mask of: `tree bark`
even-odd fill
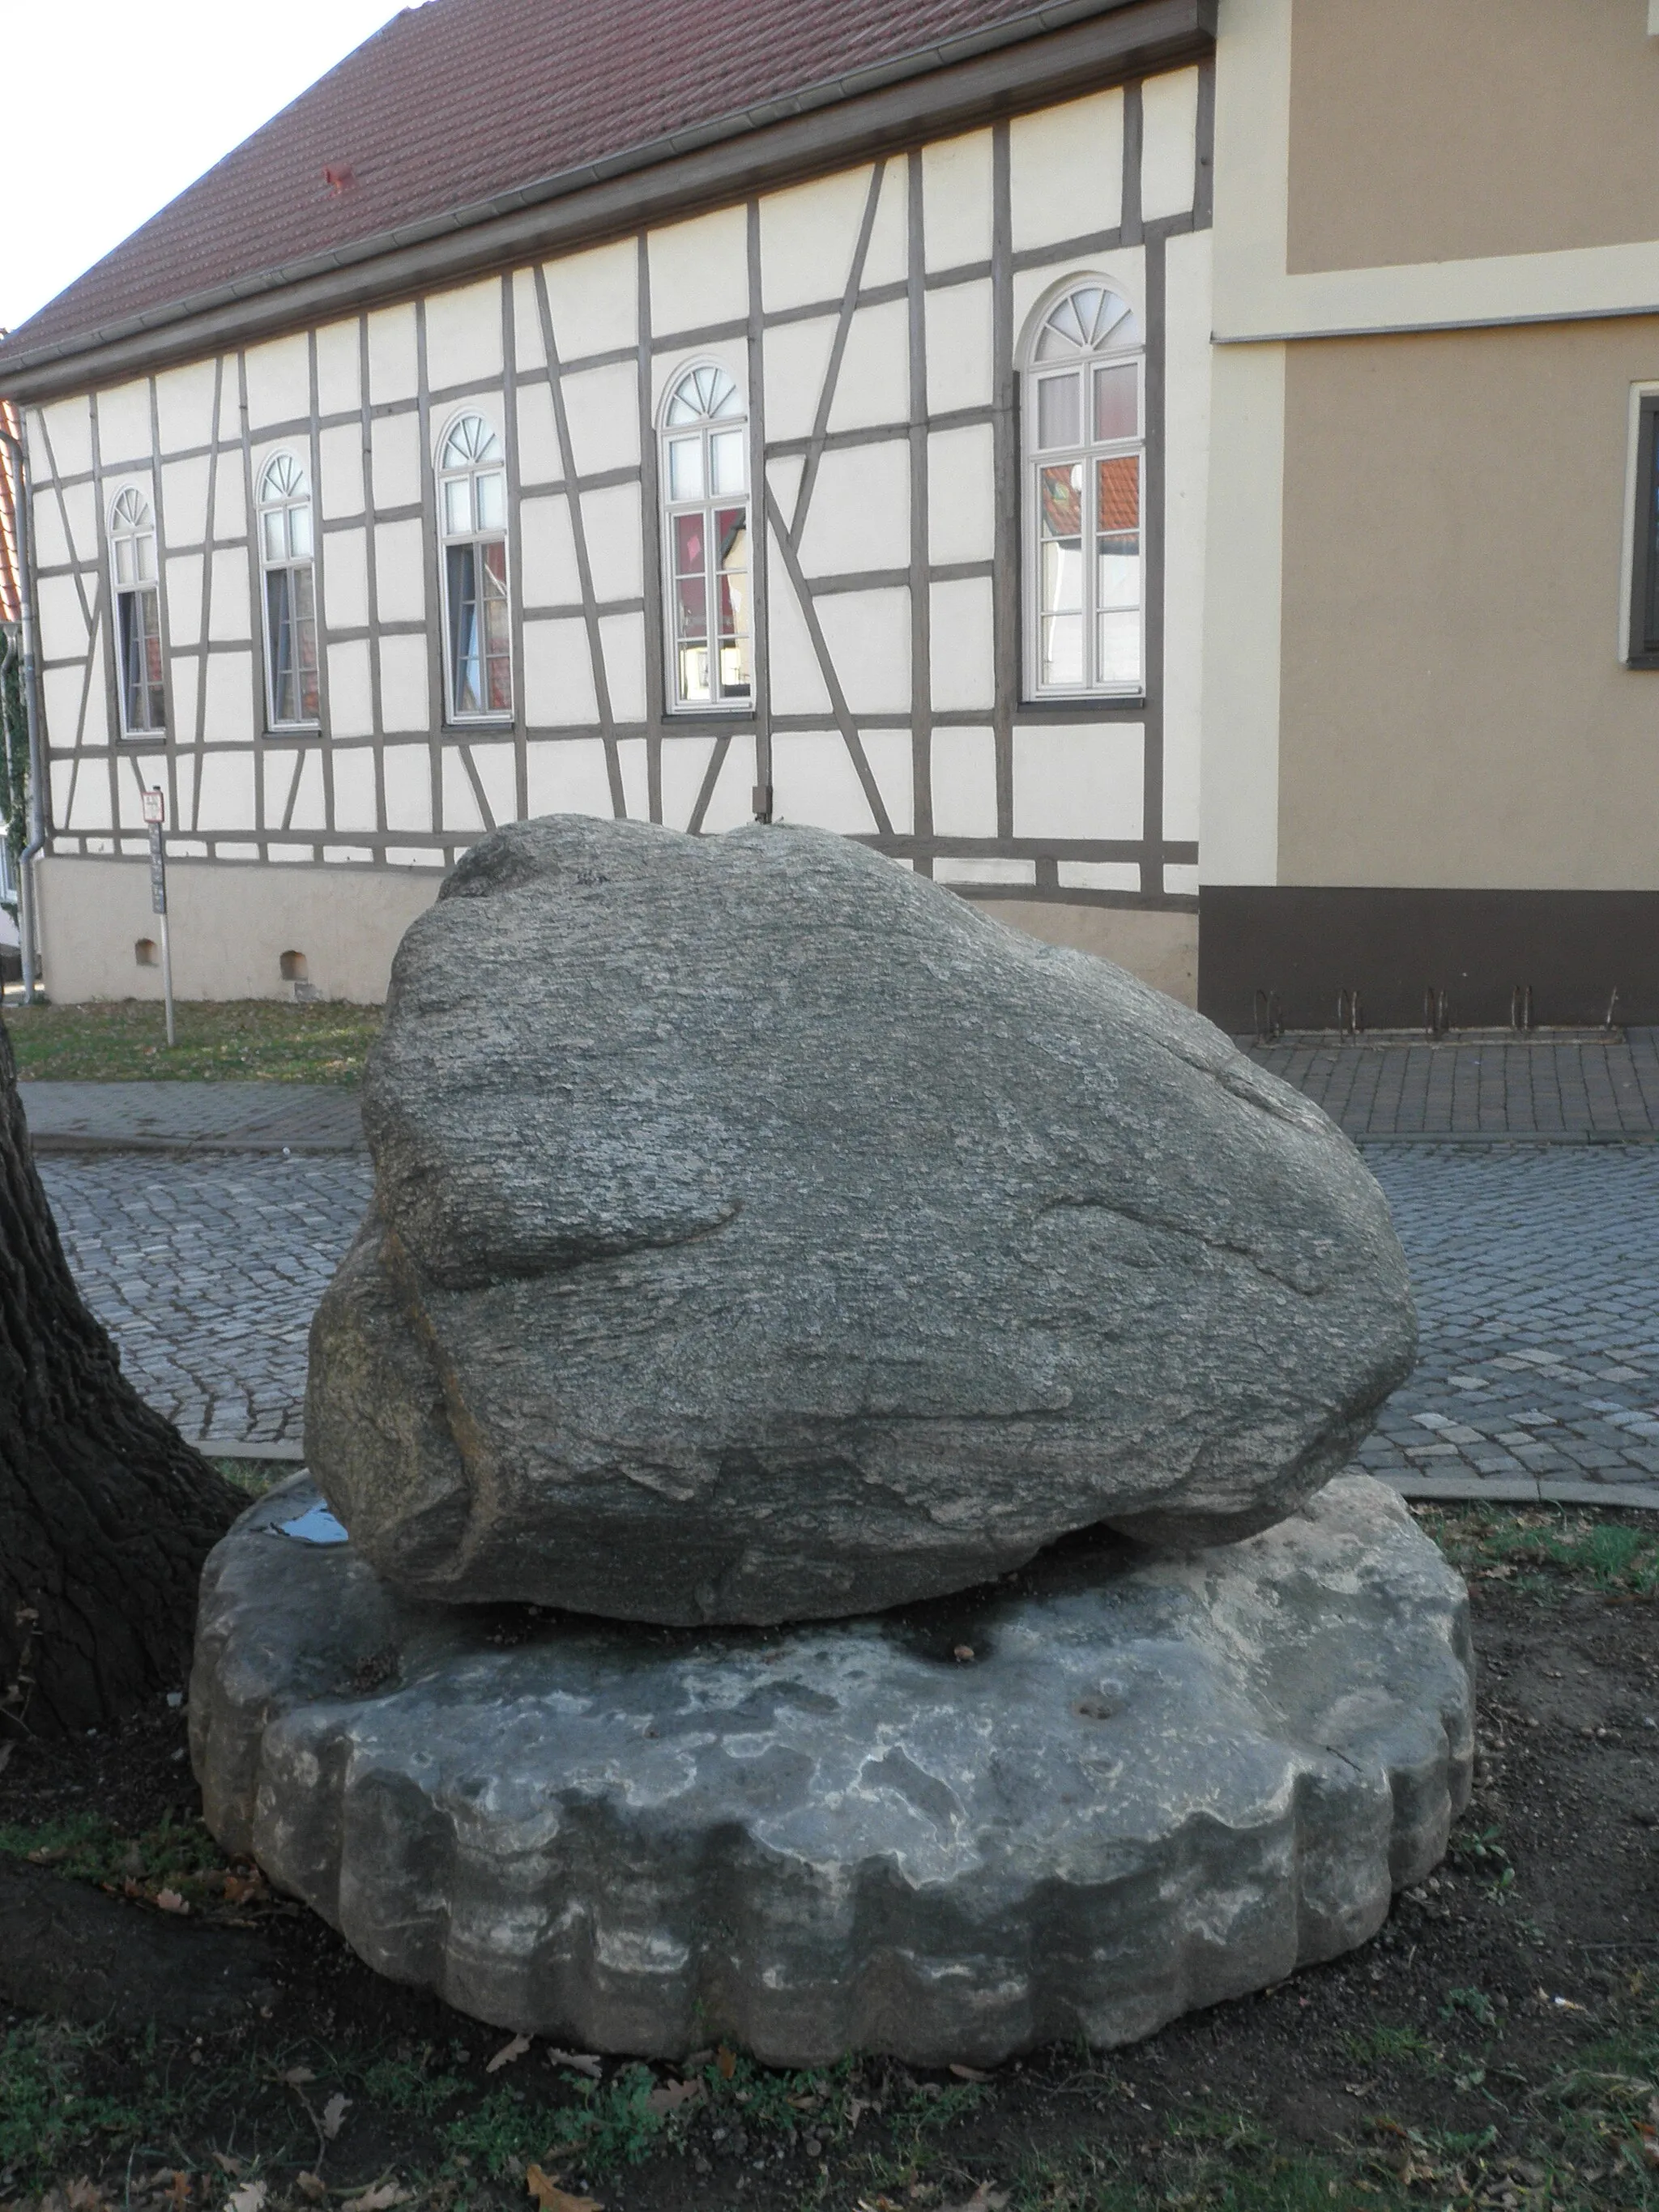
[[[121,1376],[116,1347],[79,1297],[33,1162],[9,1036],[0,1023],[0,1741],[21,1733],[52,1736],[107,1724],[159,1688],[180,1686],[188,1660],[199,1572],[207,1553],[246,1502]]]

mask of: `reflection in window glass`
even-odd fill
[[[134,488],[118,495],[110,513],[110,538],[115,586],[117,646],[118,655],[117,685],[120,727],[124,736],[161,733],[166,726],[155,526],[149,501]]]
[[[307,476],[295,456],[279,453],[264,466],[258,486],[259,536],[264,579],[268,720],[271,727],[315,726],[319,715],[312,506]]]
[[[1128,303],[1103,283],[1085,279],[1073,287],[1048,311],[1032,348],[1024,403],[1030,536],[1036,558],[1030,578],[1030,683],[1037,692],[1120,694],[1139,690],[1144,682],[1142,503],[1142,338],[1138,319]]]
[[[503,719],[513,713],[504,456],[496,434],[481,415],[465,412],[451,425],[439,453],[440,513],[445,540],[442,565],[445,656],[448,714],[453,720]]]
[[[751,696],[747,430],[741,396],[730,374],[712,364],[690,369],[674,383],[665,413],[665,536],[671,620],[668,642],[672,702],[682,708],[749,702]]]

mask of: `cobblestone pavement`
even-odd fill
[[[1371,1144],[1365,1153],[1388,1194],[1413,1273],[1423,1324],[1420,1365],[1385,1410],[1360,1463],[1417,1495],[1579,1499],[1659,1505],[1659,1146]],[[125,1370],[146,1397],[193,1438],[298,1452],[308,1322],[316,1302],[361,1218],[371,1182],[366,1158],[125,1158],[48,1157],[40,1168],[82,1288],[120,1342]]]
[[[1367,1136],[1609,1138],[1659,1134],[1659,1030],[1632,1027],[1626,1031],[1523,1041],[1506,1036],[1452,1036],[1440,1042],[1289,1036],[1269,1047],[1242,1041],[1251,1057],[1315,1099],[1357,1140]]]
[[[100,1082],[35,1079],[19,1085],[36,1154],[61,1151],[335,1152],[363,1148],[359,1092],[344,1086],[254,1080]]]
[[[1364,1154],[1387,1194],[1413,1273],[1422,1329],[1418,1369],[1387,1406],[1359,1460],[1364,1468],[1415,1493],[1659,1505],[1659,1147],[1641,1146],[1371,1144]]]
[[[119,1343],[124,1370],[143,1396],[193,1440],[299,1449],[309,1321],[319,1297],[361,1219],[372,1183],[367,1156],[165,1158],[106,1155],[42,1158],[38,1165],[82,1294]]]

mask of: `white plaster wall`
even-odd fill
[[[378,805],[374,753],[367,747],[336,746],[331,753],[336,830],[374,832],[378,827]]]
[[[765,416],[769,441],[807,436],[812,430],[837,327],[832,318],[816,319],[782,325],[766,332],[763,352]]]
[[[249,428],[255,436],[270,426],[305,417],[310,413],[309,348],[307,335],[301,332],[249,348],[245,355]]]
[[[383,726],[388,732],[423,732],[430,727],[431,717],[428,700],[427,644],[424,636],[383,637],[378,641]]]
[[[165,463],[161,469],[161,517],[165,541],[171,546],[203,543],[206,532],[210,462],[206,456]]]
[[[927,144],[922,150],[922,196],[926,266],[929,273],[990,258],[993,203],[992,137],[988,130]]]
[[[562,495],[522,499],[520,507],[521,556],[521,600],[526,607],[572,605],[580,603],[580,583],[568,502]]]
[[[432,803],[429,750],[425,744],[391,744],[383,750],[387,829],[411,833],[428,833],[432,827]]]
[[[54,490],[36,478],[32,484],[29,510],[32,526],[32,540],[37,568],[63,566],[76,556],[64,525],[63,514]]]
[[[583,494],[580,501],[594,592],[601,602],[638,598],[642,591],[640,491],[636,484],[623,484]]]
[[[518,818],[516,788],[516,762],[514,746],[509,742],[477,740],[468,748],[494,823],[501,825]]]
[[[1013,739],[1013,834],[1018,837],[1137,839],[1142,835],[1144,817],[1144,730],[1140,724],[1018,725]]]
[[[827,427],[832,433],[907,422],[908,418],[908,312],[906,301],[899,301],[857,310],[851,319]]]
[[[85,653],[88,633],[75,580],[70,577],[43,578],[35,587],[40,654],[46,659],[66,659]]]
[[[501,291],[499,278],[491,278],[427,296],[425,313],[428,383],[433,392],[499,381],[502,372]]]
[[[907,281],[908,270],[908,165],[902,153],[887,158],[864,269],[863,283],[867,289]]]
[[[359,408],[362,403],[360,327],[355,319],[322,325],[316,333],[319,410],[325,416]]]
[[[562,358],[568,360],[635,345],[638,336],[638,272],[636,245],[630,238],[544,264],[544,273],[556,346]]]
[[[360,426],[352,423],[323,430],[319,439],[320,483],[318,489],[322,516],[330,520],[362,514],[365,507],[362,441]]]
[[[1184,213],[1193,205],[1196,155],[1197,70],[1191,68],[1149,78],[1143,84],[1142,214],[1148,220]]]
[[[815,603],[817,614],[847,702],[854,714],[906,711],[910,705],[910,595],[905,587],[832,594]]]
[[[877,729],[860,732],[866,757],[896,835],[910,835],[915,826],[913,748],[909,730]]]
[[[377,617],[381,622],[417,621],[424,618],[426,601],[422,523],[416,519],[375,526],[375,589]]]
[[[835,298],[844,292],[867,201],[872,170],[866,165],[763,197],[759,208],[763,307],[769,313]]]
[[[201,632],[204,558],[199,553],[170,556],[166,560],[164,586],[168,612],[168,635],[174,654],[199,642]],[[175,659],[171,670],[176,698],[179,674],[187,663]]]
[[[831,702],[803,615],[778,552],[775,534],[769,530],[768,638],[772,704],[782,714],[828,714]]]
[[[246,537],[247,531],[247,506],[240,454],[234,453],[221,454],[216,460],[215,472],[215,538],[226,541]]]
[[[746,319],[748,310],[746,212],[741,206],[718,211],[649,233],[647,244],[653,334],[659,338],[725,321]]]
[[[545,367],[546,356],[533,270],[520,269],[514,272],[511,278],[514,355],[519,372],[535,371]]]
[[[418,388],[416,314],[412,306],[404,305],[377,310],[367,318],[367,346],[370,402],[375,405],[415,398]]]
[[[181,654],[173,663],[171,672],[173,723],[181,746],[192,744],[195,738],[201,664],[188,654]],[[191,623],[192,638],[199,625],[199,605]],[[181,763],[190,756],[182,753],[177,757]]]
[[[254,667],[251,653],[214,653],[206,660],[204,738],[210,744],[251,743],[255,734]]]
[[[585,623],[578,617],[525,622],[523,635],[525,711],[528,724],[538,727],[592,726],[599,719],[592,666]]]
[[[76,744],[85,678],[79,666],[42,670],[40,674],[41,706],[49,742],[55,750],[66,750]],[[54,799],[54,819],[64,818]],[[54,774],[59,763],[53,763]]]
[[[939,564],[992,559],[994,550],[994,436],[990,425],[981,425],[932,434],[928,441],[928,551],[930,562]]]
[[[809,576],[908,567],[909,518],[908,442],[895,439],[877,443],[828,450],[823,454],[799,547],[802,567]],[[820,619],[828,601],[819,601]]]
[[[601,646],[614,719],[617,723],[643,722],[646,714],[644,623],[642,614],[629,613],[601,617],[599,625]]]
[[[601,740],[596,738],[532,742],[526,745],[527,795],[530,817],[557,813],[588,814],[609,820],[613,814],[605,748]]]
[[[848,748],[838,732],[807,733],[778,732],[773,739],[774,817],[777,821],[816,826],[843,834],[868,835],[877,824]]]
[[[376,418],[371,428],[371,478],[375,507],[382,508],[418,503],[422,496],[421,462],[418,420],[413,413]]]
[[[327,626],[334,630],[365,628],[369,621],[366,533],[357,529],[330,533],[323,568],[325,613]]]
[[[520,484],[544,484],[562,482],[564,473],[550,392],[544,383],[522,386],[516,397]]]
[[[78,396],[50,404],[42,410],[28,410],[31,469],[35,483],[43,483],[48,473],[47,456],[39,440],[38,426],[43,420],[50,439],[52,455],[60,476],[82,475],[92,468],[91,402],[85,397]]]
[[[666,825],[684,830],[687,829],[715,748],[716,740],[710,737],[690,733],[665,739],[661,750],[662,815]]]
[[[996,835],[997,822],[994,732],[988,727],[950,727],[933,731],[931,749],[931,802],[935,834],[944,836],[990,838]]]
[[[161,371],[155,377],[156,414],[161,451],[165,453],[207,444],[211,437],[216,362],[211,359]]]
[[[995,698],[992,587],[989,578],[933,584],[931,587],[931,629],[929,653],[932,678],[932,702],[936,710],[993,709]]]
[[[648,766],[646,740],[641,738],[619,739],[616,747],[624,798],[624,815],[629,818],[640,821],[649,819]]]
[[[148,381],[136,381],[100,391],[94,398],[100,463],[106,472],[119,471],[135,463],[147,462],[153,450]]]
[[[247,831],[255,821],[253,755],[214,750],[204,755],[201,762],[196,829],[210,836],[216,830]]]
[[[248,555],[241,546],[224,546],[212,554],[208,635],[213,641],[238,641],[251,638]]]
[[[1017,252],[1115,227],[1121,222],[1123,148],[1123,94],[1115,88],[1013,119],[1010,126],[1010,186],[1012,245]]]
[[[1210,457],[1211,318],[1211,234],[1202,231],[1170,238],[1166,248],[1164,701],[1164,763],[1165,836],[1173,839],[1196,839],[1200,833],[1200,790],[1205,618],[1205,547]]]
[[[331,735],[342,738],[368,737],[373,732],[373,710],[368,644],[366,640],[354,640],[331,645],[327,650],[330,691],[330,727]]]
[[[585,476],[639,465],[638,370],[630,364],[623,363],[564,375],[562,391],[576,473]]]
[[[993,396],[993,296],[988,281],[946,287],[927,294],[926,306],[928,406],[931,415],[990,404]]]
[[[476,834],[484,830],[484,821],[458,746],[452,744],[442,747],[441,757],[441,793],[443,828]]]

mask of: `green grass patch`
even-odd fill
[[[201,1820],[174,1821],[169,1814],[158,1825],[135,1838],[100,1815],[87,1813],[62,1820],[31,1825],[0,1822],[0,1854],[22,1858],[69,1877],[119,1888],[131,1881],[149,1893],[169,1889],[188,1903],[208,1894],[208,1876],[222,1874],[226,1861]]]
[[[1649,1526],[1628,1524],[1572,1508],[1443,1507],[1413,1506],[1413,1515],[1459,1570],[1469,1577],[1509,1583],[1528,1595],[1545,1595],[1567,1588],[1647,1597],[1659,1594],[1659,1516]]]
[[[152,2138],[179,2122],[184,2112],[183,2100],[154,2079],[139,2102],[89,2091],[85,2080],[86,2062],[99,2049],[99,2034],[37,2020],[0,2033],[0,2185],[39,2185],[81,2161],[95,2166],[118,2145]]]
[[[157,1002],[131,1000],[112,1003],[8,1008],[5,1017],[21,1078],[106,1081],[154,1079],[207,1080],[254,1079],[352,1085],[361,1080],[365,1055],[381,1024],[380,1007],[332,1003],[295,1004],[274,1001],[180,1002],[176,1008],[177,1047],[166,1045],[164,1009]]]

